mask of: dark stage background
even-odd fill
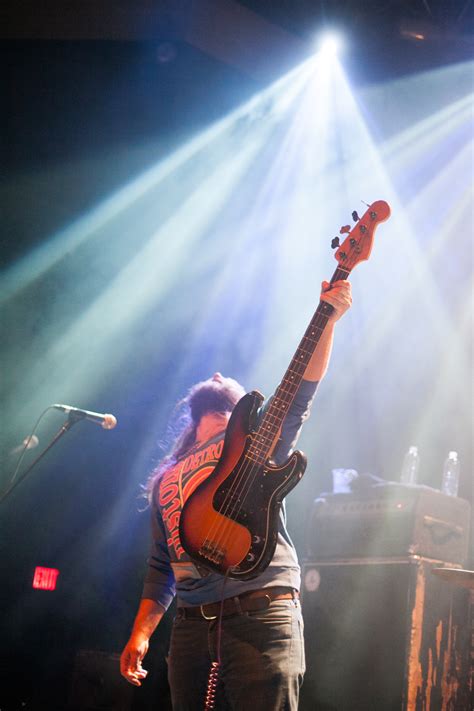
[[[113,226],[98,244],[72,245],[51,270],[34,276],[2,305],[4,370],[1,485],[6,487],[17,460],[11,451],[23,440],[44,407],[57,401],[117,415],[119,426],[109,433],[87,422],[78,423],[3,504],[0,511],[1,619],[0,708],[5,711],[21,708],[59,710],[67,708],[75,656],[80,649],[119,653],[127,638],[140,595],[148,543],[148,513],[141,511],[140,486],[159,457],[173,403],[194,381],[220,369],[258,388],[248,377],[252,343],[219,349],[219,324],[209,331],[206,344],[193,354],[186,338],[205,302],[206,287],[220,274],[204,266],[195,280],[177,279],[156,308],[152,304],[130,321],[128,292],[117,293],[116,309],[127,321],[126,331],[113,334],[99,372],[65,350],[59,377],[38,368],[49,345],[43,339],[53,323],[58,341],[76,318],[94,303],[98,283],[108,284],[143,245],[146,237],[129,222],[120,240],[120,260],[114,260]],[[266,77],[253,75],[161,28],[156,37],[135,40],[26,37],[14,32],[2,42],[2,79],[4,90],[2,165],[2,259],[7,275],[14,266],[118,190],[277,78],[265,64]],[[353,65],[352,76],[361,86],[402,77],[412,72],[468,60],[467,44],[419,47],[404,43],[393,32],[393,17],[380,35],[369,22],[370,43],[351,51],[360,61]],[[394,429],[390,453],[359,421],[356,426],[358,446],[342,445],[346,464],[390,478],[398,477],[398,465],[410,442],[417,407],[385,423]],[[290,523],[300,555],[304,554],[305,523],[311,500],[330,485],[331,452],[341,446],[336,429],[324,429],[325,442],[305,432],[304,449],[318,448],[305,481],[289,500]],[[460,450],[463,468],[461,495],[471,500],[471,413],[458,413],[453,403],[444,432],[439,425],[426,463],[425,482],[438,487],[440,455],[452,448]],[[169,616],[153,643],[147,667],[155,669],[149,685],[135,694],[134,708],[148,708],[149,699],[157,693],[167,709],[164,675]],[[53,593],[31,589],[36,565],[60,569],[57,587]],[[302,3],[292,26],[284,3],[276,3],[281,15],[268,17],[304,40]],[[39,428],[40,445],[44,445],[64,420],[59,412],[51,412]],[[348,416],[364,417],[364,388],[360,381],[354,385]],[[350,438],[352,424],[340,415],[344,439]],[[329,380],[320,405],[320,413],[331,398]],[[175,323],[172,309],[184,302],[195,305],[177,310]],[[465,259],[463,279],[468,278],[470,259]],[[86,334],[94,351],[94,331]],[[282,373],[286,362],[271,365]],[[25,466],[39,449],[26,454]],[[245,327],[245,320],[236,321],[236,330]],[[199,256],[190,249],[190,261]],[[225,298],[220,315],[225,319]],[[189,362],[183,373],[183,357]]]

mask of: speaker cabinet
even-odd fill
[[[388,558],[306,562],[303,568],[302,601],[305,629],[307,671],[302,691],[300,711],[468,711],[470,707],[469,692],[469,646],[470,642],[469,591],[441,580],[429,572],[441,562],[413,556],[402,559]]]

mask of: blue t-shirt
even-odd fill
[[[218,601],[224,597],[233,597],[252,590],[266,587],[283,586],[300,590],[300,570],[295,550],[286,528],[286,518],[284,505],[281,512],[277,543],[274,555],[268,567],[256,578],[249,580],[232,580],[223,576],[197,565],[185,552],[179,539],[179,522],[183,504],[201,482],[210,475],[217,463],[222,452],[225,431],[192,449],[163,473],[155,487],[152,506],[151,531],[151,548],[142,597],[153,600],[167,609],[176,593],[179,606],[194,606]],[[289,456],[297,441],[303,422],[307,419],[317,383],[303,380],[285,418],[278,443],[272,457],[277,463],[281,463]]]

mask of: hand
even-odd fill
[[[335,323],[350,307],[352,303],[351,286],[350,282],[346,280],[335,281],[333,285],[326,281],[322,281],[322,289],[320,298],[331,305],[334,309],[333,313],[329,316],[329,323]]]
[[[132,634],[123,651],[120,660],[120,670],[123,677],[130,683],[136,686],[141,686],[142,681],[146,678],[148,672],[142,667],[141,663],[148,650],[149,643],[148,638],[142,635]]]

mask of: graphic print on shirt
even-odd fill
[[[164,474],[159,487],[158,501],[167,534],[167,544],[170,551],[174,551],[177,561],[186,555],[179,539],[179,523],[183,504],[194,491],[200,483],[210,475],[214,469],[222,452],[224,440],[224,432],[203,447],[181,459]]]

